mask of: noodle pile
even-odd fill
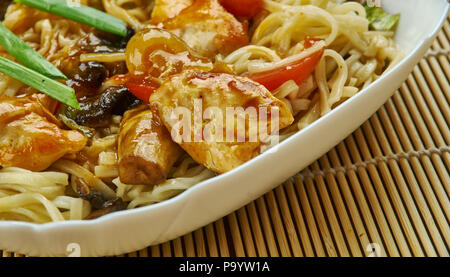
[[[133,27],[134,30],[140,30],[145,26],[145,22],[150,20],[151,11],[153,10],[154,1],[148,0],[102,0],[102,2],[106,12],[116,17],[121,19]]]
[[[300,84],[289,80],[272,93],[286,104],[296,118],[293,125],[281,131],[281,137],[285,138],[302,129],[329,112],[335,107],[365,88],[400,61],[403,56],[393,40],[394,32],[370,31],[364,7],[360,3],[319,0],[264,0],[264,11],[254,19],[254,26],[250,26],[251,44],[241,48],[221,59],[234,66],[235,74],[244,76],[286,65],[325,48],[323,56],[313,73],[307,80]],[[80,219],[87,217],[91,210],[89,202],[79,198],[67,196],[66,190],[75,191],[73,177],[81,178],[108,199],[118,197],[127,202],[130,209],[163,201],[176,195],[194,185],[215,175],[215,173],[196,163],[187,155],[173,168],[167,181],[154,187],[123,184],[118,177],[117,138],[122,117],[116,116],[109,127],[97,131],[80,155],[86,158],[81,161],[75,157],[67,156],[58,161],[47,172],[32,172],[16,168],[5,168],[0,170],[0,219],[32,221],[38,223],[53,221]],[[10,6],[3,23],[55,65],[61,66],[70,48],[80,38],[91,32],[91,28],[17,4]],[[125,21],[136,30],[142,29],[150,19],[154,1],[140,0],[102,0],[94,1],[82,0],[77,2],[103,9],[108,13]],[[34,92],[19,82],[0,74],[0,95],[15,95]],[[323,39],[305,50],[304,41],[309,37]],[[6,52],[0,48],[0,55],[10,58]]]
[[[43,223],[51,221],[76,220],[80,220],[88,216],[91,210],[89,202],[80,198],[65,196],[65,188],[68,184],[69,174],[58,172],[33,172],[18,168],[11,168],[0,169],[0,219],[31,221],[37,223]]]
[[[252,44],[237,50],[225,58],[225,62],[233,64],[236,69],[236,73],[242,75],[269,70],[277,65],[286,64],[320,50],[323,45],[317,43],[312,47],[305,50],[302,42],[308,37],[321,38],[326,48],[323,57],[317,66],[313,75],[299,86],[294,81],[288,81],[272,93],[287,104],[297,119],[296,123],[286,131],[294,132],[302,129],[330,111],[336,106],[366,87],[391,68],[403,58],[403,54],[398,49],[393,39],[394,32],[369,31],[369,25],[364,7],[356,2],[346,2],[341,4],[336,1],[313,0],[307,1],[283,0],[279,1],[265,0],[265,8],[270,12],[259,24],[255,30],[251,40]]]
[[[60,67],[63,59],[67,57],[68,49],[82,37],[89,33],[93,29],[84,25],[74,22],[19,4],[14,4],[9,6],[3,23],[7,28],[11,30],[41,55],[54,64]],[[0,96],[4,95],[13,96],[19,94],[31,94],[37,92],[22,83],[0,72]],[[0,45],[0,55],[9,59],[14,60],[4,49]],[[85,4],[87,0],[80,1],[73,1]]]

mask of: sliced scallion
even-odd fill
[[[12,61],[3,57],[0,57],[0,72],[1,72],[35,89],[46,94],[55,99],[67,105],[76,109],[80,109],[75,93],[74,89],[59,82],[49,78],[37,72]]]
[[[67,80],[67,77],[57,68],[33,49],[21,39],[4,26],[1,22],[0,25],[0,44],[4,47],[6,51],[10,54],[16,59],[26,66],[44,75],[53,79],[62,79]]]
[[[366,16],[369,22],[369,29],[377,31],[393,31],[397,25],[400,19],[400,14],[392,14],[388,13],[379,7],[366,5],[365,8],[366,12]]]
[[[54,14],[67,18],[74,21],[94,27],[101,30],[125,37],[127,34],[127,28],[125,22],[115,17],[96,9],[76,3],[63,0],[14,0],[15,2],[24,4],[28,6]]]

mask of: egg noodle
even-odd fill
[[[354,95],[374,81],[400,61],[403,55],[398,49],[393,38],[394,32],[369,31],[365,8],[357,2],[346,2],[341,4],[336,1],[328,1],[316,0],[307,1],[284,0],[278,1],[264,0],[265,8],[270,12],[258,25],[251,40],[252,44],[241,48],[227,56],[224,60],[234,65],[237,74],[244,75],[268,70],[291,63],[320,50],[325,45],[326,49],[312,76],[299,86],[293,81],[288,81],[272,93],[286,104],[297,118],[296,124],[284,131],[294,132],[302,129],[330,111],[334,107]],[[323,43],[317,43],[312,47],[305,50],[302,43],[308,37],[323,38]]]
[[[310,77],[299,85],[289,80],[272,93],[287,105],[295,117],[295,122],[289,127],[281,131],[281,136],[285,138],[307,126],[372,83],[402,59],[403,55],[394,42],[394,31],[370,31],[365,9],[360,3],[354,2],[315,0],[264,0],[264,9],[249,27],[251,44],[240,48],[225,57],[217,57],[234,66],[235,73],[242,76],[265,71],[290,64],[325,48],[323,56]],[[89,202],[73,195],[74,179],[81,178],[91,187],[102,193],[106,199],[121,198],[129,209],[164,201],[202,181],[215,176],[213,172],[195,162],[187,155],[173,167],[166,182],[156,186],[133,185],[123,184],[118,176],[117,139],[122,116],[115,116],[111,125],[96,132],[82,152],[90,159],[80,165],[69,156],[60,159],[44,172],[33,172],[18,168],[0,168],[0,220],[19,220],[40,223],[55,221],[85,219],[93,209]],[[92,28],[18,4],[11,4],[2,23],[55,65],[63,66],[75,42],[91,32]],[[108,13],[125,21],[136,30],[141,29],[150,18],[154,1],[140,0],[100,0],[96,1],[80,0],[75,2],[102,8]],[[35,91],[19,82],[0,73],[0,95],[31,94]],[[303,43],[307,37],[322,39],[306,50]],[[0,55],[12,59],[0,46]]]

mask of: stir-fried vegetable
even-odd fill
[[[158,79],[153,77],[149,75],[135,75],[129,74],[118,74],[108,79],[118,86],[126,87],[125,88],[134,95],[134,97],[146,103],[149,103],[149,98],[160,86]]]
[[[400,19],[400,14],[390,14],[386,12],[381,8],[376,6],[372,7],[366,5],[365,7],[367,19],[368,19],[370,29],[378,31],[393,31],[395,28]]]
[[[6,51],[10,54],[16,59],[26,66],[50,78],[55,79],[62,79],[67,80],[67,77],[52,64],[39,54],[35,51],[27,44],[8,29],[0,22],[0,44],[4,47]]]
[[[127,27],[125,22],[115,17],[96,9],[76,3],[65,1],[67,0],[14,0],[15,2],[24,4],[34,8],[58,15],[96,28],[108,32],[119,35],[124,37],[127,36]]]
[[[279,87],[287,81],[292,80],[299,84],[306,80],[314,70],[315,67],[320,60],[324,52],[323,46],[321,49],[306,57],[299,60],[293,62],[284,66],[279,67],[266,71],[251,74],[247,77],[265,86],[268,90],[273,91]],[[314,44],[314,39],[307,39],[305,42],[305,47],[308,48]]]
[[[223,7],[229,12],[236,16],[248,17],[252,17],[256,15],[262,8],[263,4],[263,0],[221,0],[220,2]]]
[[[128,75],[124,84],[134,96],[135,96],[146,103],[149,103],[149,99],[151,95],[152,94],[158,89],[160,85],[153,80],[153,78],[149,78],[149,76],[145,76],[139,75],[138,76]]]
[[[152,84],[142,83],[140,84],[131,82],[127,82],[125,85],[130,91],[132,93],[138,98],[146,103],[148,103],[151,95],[158,87]]]
[[[132,95],[125,86],[113,86],[106,89],[105,91],[98,95],[80,100],[80,109],[78,110],[68,107],[63,107],[61,111],[66,117],[73,120],[79,125],[90,127],[99,127],[108,126],[111,115],[122,115],[127,110],[141,104],[141,101]]]
[[[39,91],[44,93],[57,100],[75,109],[80,109],[75,93],[74,89],[56,81],[49,78],[39,73],[14,62],[5,58],[0,57],[0,72],[1,72]]]

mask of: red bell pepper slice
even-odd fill
[[[221,0],[220,2],[221,4],[227,11],[236,16],[243,17],[252,17],[256,15],[262,8],[263,4],[263,0]]]
[[[317,64],[320,60],[323,54],[325,49],[324,48],[300,60],[296,61],[284,66],[266,71],[251,74],[247,77],[265,86],[269,91],[273,91],[279,87],[287,81],[292,80],[299,84],[308,78],[314,70]],[[308,48],[312,46],[318,40],[309,38],[305,40],[305,47]]]

